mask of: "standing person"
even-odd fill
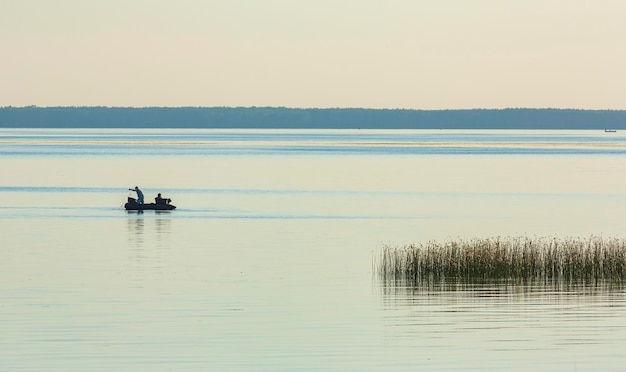
[[[131,191],[135,191],[137,194],[137,200],[138,204],[144,204],[144,197],[143,193],[136,185],[134,189],[128,189]]]

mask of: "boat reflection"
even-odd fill
[[[146,214],[142,211],[137,211],[130,213],[127,222],[127,229],[129,246],[142,247],[144,246],[169,247],[169,239],[171,232],[171,220],[168,212],[159,212],[152,214]]]
[[[147,282],[155,280],[162,277],[163,272],[166,268],[165,261],[171,246],[171,219],[166,216],[162,216],[149,213],[144,214],[140,213],[135,213],[132,217],[127,219],[128,251],[128,259],[129,263],[127,268],[128,282],[130,288],[140,289],[144,288]]]

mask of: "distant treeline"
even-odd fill
[[[515,108],[507,109],[429,110],[342,108],[317,109],[313,108],[255,107],[191,107],[169,108],[159,107],[137,108],[107,107],[0,107],[0,127],[23,128],[330,128],[345,129],[354,128],[371,129],[375,128],[386,129],[626,129],[626,111],[616,110],[536,109]]]

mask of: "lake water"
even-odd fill
[[[346,371],[467,370],[623,370],[626,362],[626,294],[620,287],[572,287],[484,285],[414,288],[381,282],[373,265],[383,245],[401,246],[425,241],[504,236],[557,237],[626,237],[626,136],[620,132],[582,131],[221,130],[132,130],[0,129],[0,261],[0,370],[257,371],[329,370]],[[179,208],[173,212],[126,212],[122,206],[136,184],[144,191],[148,203],[159,191]]]

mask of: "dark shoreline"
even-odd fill
[[[246,107],[156,107],[137,108],[127,107],[0,107],[0,128],[233,128],[318,129],[578,129],[611,130],[626,129],[626,110],[533,109],[521,108],[499,109],[433,110],[343,108],[324,108]]]

